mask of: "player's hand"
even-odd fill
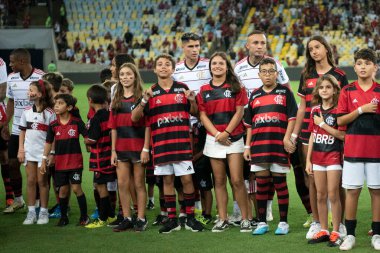
[[[117,166],[117,156],[116,151],[112,151],[111,158],[111,165],[116,166]]]
[[[306,166],[305,170],[308,175],[313,175],[313,172],[312,163],[308,161],[306,164]]]
[[[322,114],[321,111],[318,117],[318,115],[314,115],[313,120],[314,120],[314,124],[317,125],[318,125],[323,122],[324,122],[324,119]]]
[[[373,103],[370,103],[366,104],[362,106],[361,107],[363,113],[376,113],[377,109],[378,109],[378,105]]]
[[[22,164],[23,164],[25,160],[25,151],[20,149],[19,150],[17,155],[18,161]]]
[[[215,141],[220,143],[222,145],[229,146],[233,143],[229,140],[229,134],[223,131],[224,132],[222,132],[215,137]]]
[[[47,160],[43,159],[41,164],[41,168],[40,166],[39,170],[41,174],[45,174],[46,172],[46,161]]]
[[[148,163],[150,159],[149,154],[149,152],[142,151],[140,157],[141,163],[144,164]]]
[[[153,97],[153,93],[151,87],[149,88],[143,92],[143,96],[144,100],[149,101],[150,98]]]
[[[185,90],[184,93],[186,98],[190,101],[195,101],[195,92],[191,90]]]
[[[249,150],[248,148],[244,150],[244,152],[243,156],[246,161],[250,161],[251,160],[251,156],[250,149]]]
[[[50,154],[48,157],[47,162],[47,166],[54,166],[55,164],[55,155]]]
[[[289,139],[285,139],[283,140],[284,146],[284,148],[286,152],[290,153],[290,154],[295,152],[296,148],[296,145]]]
[[[8,141],[10,139],[10,135],[9,128],[7,124],[5,124],[2,129],[1,132],[1,136],[4,140]]]

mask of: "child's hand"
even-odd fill
[[[46,172],[46,161],[47,160],[43,159],[41,165],[41,167],[39,169],[41,174],[45,174]]]
[[[23,164],[25,160],[25,151],[20,149],[19,150],[17,155],[18,161],[22,164]]]
[[[116,166],[117,166],[117,156],[116,151],[112,151],[111,158],[111,165]]]
[[[244,150],[244,155],[243,153],[244,158],[246,161],[250,161],[251,160],[251,156],[250,149],[248,149],[248,148]]]
[[[305,170],[308,175],[313,175],[313,172],[312,163],[308,161],[306,164],[306,166]]]
[[[149,88],[143,92],[143,96],[144,100],[149,101],[150,98],[153,97],[153,93],[151,87]]]
[[[215,141],[220,143],[222,145],[229,146],[233,143],[227,138],[229,138],[229,134],[223,131],[224,132],[219,133],[215,138]]]
[[[295,152],[296,148],[296,145],[289,139],[285,139],[283,140],[284,146],[284,148],[286,152],[290,153],[290,154]]]
[[[55,155],[50,154],[48,157],[47,161],[47,165],[49,166],[53,166],[55,163]]]
[[[195,101],[195,92],[191,90],[185,90],[184,93],[186,97],[189,101]]]
[[[143,151],[142,150],[140,157],[141,163],[144,164],[148,163],[150,159],[149,154],[149,152]]]
[[[369,103],[367,104],[366,104],[362,106],[361,107],[363,113],[375,113],[377,111],[378,105],[373,103]]]
[[[318,117],[318,115],[314,115],[313,120],[314,118],[314,123],[315,125],[319,125],[320,123],[324,122],[324,119],[322,114],[321,111]]]

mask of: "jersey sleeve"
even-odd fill
[[[200,111],[204,111],[202,112],[206,111],[206,106],[202,96],[203,96],[203,90],[202,87],[196,97],[197,102],[198,106],[198,110]]]
[[[22,130],[26,130],[27,128],[27,124],[25,112],[26,112],[25,109],[22,113],[19,124],[19,129]]]
[[[11,85],[7,85],[6,93],[6,97],[12,99],[14,99],[13,91]]]
[[[101,130],[100,123],[98,117],[94,116],[90,121],[88,132],[88,139],[92,141],[97,142],[98,140],[101,136]]]
[[[288,89],[287,96],[287,111],[288,121],[291,121],[296,119],[297,111],[298,109],[296,101],[294,96],[292,92]]]
[[[241,87],[241,89],[239,93],[237,94],[236,99],[236,105],[239,106],[243,106],[247,105],[248,101],[246,89],[243,87]]]
[[[107,125],[108,128],[111,129],[116,129],[116,115],[114,115],[114,111],[112,110],[110,110],[109,119]]]
[[[284,84],[289,83],[289,78],[286,72],[284,67],[278,62],[276,61],[278,75],[277,80],[278,83],[283,85]]]
[[[0,84],[6,83],[7,81],[7,72],[5,63],[1,58],[0,61]]]
[[[304,98],[306,95],[304,87],[304,80],[303,73],[300,78],[300,80],[298,90],[298,96],[301,96],[299,97]]]
[[[51,113],[48,119],[48,124],[49,124],[55,120],[56,120],[56,114],[55,113]]]
[[[80,134],[85,138],[89,137],[88,136],[88,132],[83,121],[80,118],[78,121],[78,128],[79,134]]]
[[[342,89],[341,94],[340,92],[338,103],[337,116],[339,117],[349,113],[348,104],[347,94],[347,90],[346,89]]]
[[[54,141],[55,131],[54,133],[54,128],[53,124],[50,124],[48,128],[46,139],[46,143],[51,143]]]
[[[248,102],[248,106],[244,111],[243,122],[245,126],[250,127],[252,126],[252,122],[253,110],[251,105],[253,105],[253,101],[255,100],[250,100],[249,104]]]

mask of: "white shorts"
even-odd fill
[[[251,172],[256,172],[268,170],[271,172],[275,173],[279,173],[283,174],[291,172],[290,171],[290,167],[277,164],[273,163],[269,163],[271,164],[255,164],[251,165]]]
[[[342,176],[342,187],[346,189],[359,189],[363,187],[365,180],[367,183],[368,188],[375,189],[380,189],[380,163],[372,163],[354,162],[350,162],[344,161]]]
[[[205,146],[203,152],[203,154],[209,157],[214,158],[226,158],[227,154],[240,153],[244,153],[244,144],[243,137],[237,141],[233,142],[230,146],[226,146],[219,143],[220,142],[215,142],[215,137],[212,136],[207,134]]]
[[[342,166],[340,165],[332,165],[324,166],[313,164],[312,167],[313,167],[313,171],[329,171],[338,170],[342,170]]]
[[[244,180],[245,186],[248,194],[252,194],[256,193],[256,180]]]
[[[193,163],[190,161],[181,161],[183,162],[169,163],[171,164],[159,165],[154,167],[154,175],[171,175],[180,176],[194,174],[194,170]]]

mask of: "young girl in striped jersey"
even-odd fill
[[[141,96],[143,90],[142,86],[143,82],[135,65],[130,63],[124,63],[119,70],[119,80],[116,87],[116,91],[111,106],[112,110],[110,115],[109,126],[111,129],[112,148],[111,163],[118,168],[116,170],[117,174],[119,193],[124,219],[113,230],[118,232],[133,228],[137,231],[144,231],[147,225],[147,221],[145,217],[146,191],[144,179],[145,179],[145,168],[141,165],[148,162],[149,158],[149,128],[145,128],[145,119],[143,118],[134,124],[131,119],[131,112]],[[130,185],[131,175],[133,175],[137,196],[138,215],[135,224],[132,223],[130,205],[131,200],[130,191]]]
[[[48,199],[49,191],[47,175],[39,173],[38,169],[41,165],[48,126],[55,118],[55,114],[52,109],[53,105],[53,100],[51,90],[51,86],[48,82],[41,80],[30,83],[28,94],[30,101],[34,103],[34,105],[25,109],[22,114],[20,121],[20,135],[18,155],[18,160],[26,165],[26,166],[28,201],[28,211],[27,216],[23,223],[25,225],[30,225],[35,223],[40,224],[46,224],[49,222],[48,205]],[[36,186],[37,182],[40,190],[40,203],[41,209],[37,218],[35,207],[36,197]]]
[[[331,75],[324,75],[318,79],[312,94],[312,104],[317,105],[311,108],[309,130],[311,134],[309,141],[309,146],[306,163],[306,171],[309,175],[313,173],[317,192],[317,203],[321,230],[312,237],[308,244],[311,244],[329,241],[328,246],[339,246],[341,241],[340,237],[346,236],[339,233],[342,209],[339,194],[342,170],[342,160],[343,142],[345,132],[338,130],[337,119],[337,107],[340,90],[339,84],[336,78]],[[331,204],[333,230],[330,235],[328,229],[328,220],[327,197]]]

